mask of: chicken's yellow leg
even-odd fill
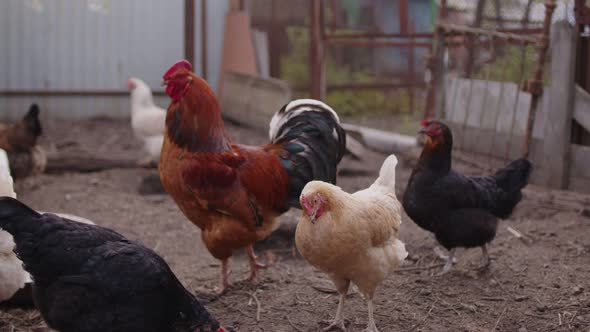
[[[346,331],[345,322],[342,314],[344,301],[349,288],[350,282],[349,280],[337,278],[333,276],[332,279],[340,295],[339,301],[335,318],[331,321],[328,320],[329,326],[322,331],[328,331],[332,329],[337,328],[343,331]]]
[[[341,331],[346,331],[346,330],[342,313],[343,306],[346,295],[346,293],[340,293],[340,297],[336,313],[336,315],[333,321],[331,321],[329,326],[322,330],[324,331],[328,331],[334,328],[337,328],[343,330]]]
[[[368,311],[368,324],[367,329],[364,330],[364,332],[379,332],[376,326],[374,319],[373,313],[374,309],[372,299],[368,297],[367,301]]]

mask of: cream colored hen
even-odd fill
[[[300,202],[303,209],[303,215],[297,227],[295,239],[298,250],[309,263],[327,273],[335,284],[340,296],[335,319],[326,330],[336,327],[345,330],[342,308],[351,281],[356,285],[367,301],[368,309],[368,326],[366,331],[378,332],[373,316],[373,305],[372,300],[377,286],[404,261],[407,255],[404,244],[397,238],[401,223],[401,205],[395,194],[395,169],[397,162],[395,155],[391,155],[385,161],[380,171],[378,179],[368,188],[352,194],[347,193],[337,186],[319,181],[309,182],[302,191]]]

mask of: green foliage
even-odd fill
[[[368,89],[360,90],[342,90],[329,92],[326,97],[326,102],[334,108],[343,116],[355,116],[365,114],[395,114],[409,111],[409,98],[406,90],[400,90],[393,92],[387,92],[377,89]],[[281,59],[281,66],[282,78],[293,86],[309,86],[310,82],[308,60],[308,53],[309,41],[307,28],[299,27],[288,27],[287,32],[290,48],[289,54]],[[349,65],[336,65],[332,56],[328,53],[326,64],[326,79],[330,84],[363,83],[375,82],[375,79],[368,70],[357,69]],[[352,48],[348,47],[346,56],[354,58],[355,66],[368,68],[372,59],[366,48]],[[308,94],[306,90],[296,97],[304,97]]]
[[[519,83],[524,79],[525,80],[531,78],[533,72],[536,59],[536,49],[532,46],[523,47],[515,45],[509,45],[503,48],[503,53],[493,61],[481,67],[474,77],[478,79],[486,79],[488,76],[490,80],[499,81]]]

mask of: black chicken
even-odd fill
[[[13,235],[16,246],[15,251],[34,280],[33,295],[35,303],[50,328],[65,332],[147,331],[160,332],[164,331],[219,332],[225,331],[191,293],[184,288],[164,260],[151,250],[107,228],[79,223],[50,214],[40,214],[15,199],[3,196],[0,200],[0,228]]]
[[[447,273],[451,269],[456,247],[472,248],[481,246],[485,268],[490,264],[486,245],[495,238],[498,220],[508,218],[516,205],[522,198],[521,189],[526,186],[533,169],[531,162],[526,159],[515,160],[491,176],[465,176],[451,170],[452,135],[450,129],[443,123],[436,121],[424,121],[420,132],[427,136],[423,150],[417,165],[413,170],[403,197],[403,207],[410,218],[420,227],[434,233],[438,242],[450,252],[442,272]]]

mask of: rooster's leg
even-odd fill
[[[375,321],[373,315],[374,308],[373,305],[372,298],[368,298],[367,302],[368,308],[368,324],[367,329],[364,330],[364,332],[379,332],[376,326]]]
[[[224,293],[227,288],[229,287],[228,274],[228,260],[227,258],[222,260],[221,273],[221,286],[218,291],[220,295],[221,294]]]
[[[258,262],[257,257],[254,252],[253,246],[248,246],[246,249],[249,258],[250,264],[250,268],[251,272],[249,277],[248,280],[253,280],[256,278],[258,270],[261,268],[266,268],[266,265]]]
[[[445,266],[444,266],[441,274],[444,274],[448,273],[451,269],[453,264],[456,248],[454,248],[449,251],[449,253]]]

